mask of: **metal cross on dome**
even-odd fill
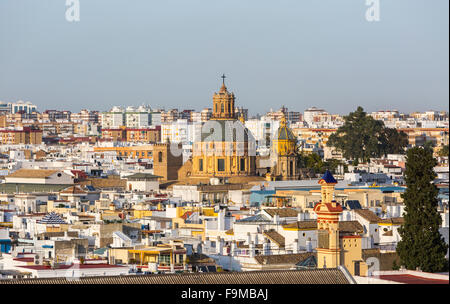
[[[226,77],[224,73],[221,77],[223,80],[223,84],[225,84],[225,79]]]

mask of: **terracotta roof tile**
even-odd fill
[[[278,247],[283,248],[285,247],[285,240],[284,236],[283,236],[274,230],[264,231],[263,235],[270,239],[271,241],[278,245]]]
[[[362,217],[367,220],[371,223],[379,223],[381,220],[375,213],[368,209],[355,209],[354,212],[355,212]]]
[[[268,208],[263,210],[271,216],[277,215],[280,217],[295,217],[298,215],[298,211],[294,210],[296,209],[288,208]]]
[[[57,172],[59,172],[58,170],[28,169],[20,169],[7,176],[7,177],[24,178],[45,178],[50,176]]]
[[[0,284],[78,284],[82,285],[89,284],[245,284],[249,285],[262,284],[348,284],[350,283],[342,271],[338,269],[327,269],[288,270],[276,271],[261,271],[239,272],[198,273],[180,274],[125,276],[111,276],[89,277],[83,277],[78,280],[67,280],[66,278],[30,279],[0,280]]]
[[[286,264],[290,264],[295,265],[300,262],[311,256],[315,254],[311,252],[306,252],[308,253],[289,254],[275,255],[260,255],[255,257],[255,259],[259,264],[264,265]]]

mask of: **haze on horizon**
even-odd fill
[[[237,106],[249,109],[250,114],[263,114],[271,108],[275,110],[285,104],[290,110],[303,111],[313,105],[333,113],[346,114],[361,105],[367,112],[396,109],[403,112],[434,110],[448,110],[449,90],[449,0],[381,0],[381,21],[368,23],[365,18],[367,7],[364,0],[276,0],[175,0],[159,1],[137,0],[80,0],[81,10],[80,22],[70,23],[65,20],[65,0],[2,0],[0,4],[0,101],[9,102],[20,100],[29,101],[37,105],[39,110],[52,109],[78,111],[83,108],[105,111],[116,105],[133,105],[148,104],[153,108],[201,109],[212,105],[212,94],[220,89],[222,73],[227,75],[227,87],[237,95]]]

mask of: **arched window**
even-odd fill
[[[158,162],[162,162],[163,157],[163,153],[162,152],[158,152]]]
[[[221,111],[223,114],[224,110],[224,105],[222,102],[221,107]]]

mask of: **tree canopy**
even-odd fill
[[[334,159],[330,159],[325,161],[321,158],[319,154],[315,153],[306,154],[302,152],[299,156],[299,166],[303,168],[313,169],[315,173],[324,174],[326,170],[330,170],[332,173],[336,174],[339,166],[343,166],[344,172],[348,166],[340,160]]]
[[[449,145],[444,145],[446,146],[443,146],[439,152],[439,156],[447,156],[448,158],[449,154]]]
[[[362,107],[358,107],[357,110],[344,117],[344,125],[339,128],[335,133],[330,136],[326,146],[334,147],[343,153],[343,155],[346,159],[366,162],[373,158],[384,156],[388,154],[400,154],[405,153],[404,149],[408,144],[408,140],[407,135],[403,132],[399,132],[395,129],[385,127],[384,123],[367,115]]]
[[[397,252],[400,258],[401,262],[407,269],[414,270],[419,266],[422,271],[431,272],[436,272],[445,271],[448,267],[448,262],[445,257],[448,247],[445,242],[439,231],[442,219],[437,209],[438,205],[438,189],[433,183],[436,176],[434,168],[438,162],[434,159],[431,150],[420,147],[416,147],[408,150],[405,174],[405,180],[407,188],[402,195],[405,204],[404,223],[400,228],[399,232],[401,239],[397,246]]]

